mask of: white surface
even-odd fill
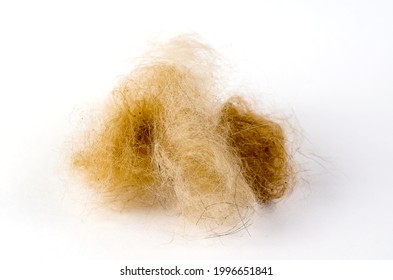
[[[296,259],[300,258],[369,259],[393,258],[393,178],[392,174],[393,138],[392,96],[393,92],[393,1],[213,1],[108,1],[104,4],[76,1],[60,3],[37,1],[0,3],[0,91],[1,95],[0,112],[1,132],[0,157],[0,257],[15,259],[22,257],[43,258],[139,258],[251,258]],[[120,76],[129,72],[132,59],[139,54],[147,40],[163,34],[175,34],[184,31],[195,31],[202,35],[230,61],[239,76],[239,85],[244,84],[264,103],[274,104],[276,110],[295,115],[307,139],[304,149],[317,155],[304,162],[308,183],[299,185],[292,194],[273,209],[262,210],[248,231],[220,238],[206,239],[173,226],[177,219],[150,212],[120,213],[106,211],[92,205],[83,187],[70,182],[65,173],[64,154],[76,122],[74,112],[105,99]]]

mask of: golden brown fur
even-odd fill
[[[112,201],[127,207],[138,205],[160,205],[180,213],[195,223],[203,225],[212,230],[226,226],[233,230],[244,226],[258,201],[265,203],[282,196],[288,187],[291,170],[289,158],[285,148],[287,142],[280,126],[267,118],[252,112],[241,98],[229,100],[223,107],[214,95],[219,88],[215,73],[216,54],[210,48],[196,40],[185,37],[178,37],[162,47],[155,50],[153,59],[144,61],[129,74],[112,93],[99,125],[87,131],[81,145],[72,157],[72,167],[81,173],[86,180]]]

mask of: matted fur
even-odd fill
[[[258,201],[267,202],[282,195],[287,188],[291,170],[285,147],[285,137],[279,125],[251,111],[241,99],[228,101],[223,107],[217,99],[215,94],[219,89],[216,72],[216,53],[206,45],[188,36],[179,36],[163,46],[158,46],[113,90],[112,95],[104,111],[104,116],[99,126],[88,131],[79,149],[72,156],[72,167],[81,173],[87,181],[112,201],[127,207],[138,205],[160,205],[180,213],[195,223],[203,225],[213,230],[225,226],[232,230],[245,226]]]
[[[285,135],[281,126],[267,117],[253,112],[245,101],[240,97],[235,97],[227,101],[222,108],[220,115],[220,126],[222,133],[226,133],[229,140],[229,145],[234,149],[234,153],[241,159],[243,174],[259,202],[264,203],[270,202],[283,196],[290,188],[293,182],[293,169],[291,159],[286,147],[287,143]]]

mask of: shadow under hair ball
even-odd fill
[[[258,204],[268,203],[281,197],[291,188],[294,174],[286,136],[282,127],[268,116],[253,110],[241,96],[234,96],[224,102],[219,99],[222,90],[228,91],[219,78],[218,56],[209,46],[192,36],[179,36],[166,43],[153,47],[113,91],[103,108],[99,123],[89,129],[75,144],[71,162],[72,168],[106,199],[125,208],[132,208],[136,206],[159,206],[183,215],[191,222],[214,230],[223,227],[235,230],[246,226]]]

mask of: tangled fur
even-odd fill
[[[99,126],[87,132],[82,144],[72,156],[72,167],[83,175],[87,182],[96,187],[113,201],[126,207],[138,205],[152,206],[158,204],[182,214],[194,223],[206,225],[210,230],[228,225],[231,230],[244,226],[258,202],[265,203],[282,196],[288,188],[292,174],[291,165],[286,148],[286,139],[281,127],[267,117],[253,112],[242,98],[232,98],[222,106],[215,94],[220,89],[216,74],[216,54],[206,45],[186,36],[175,38],[166,45],[158,47],[149,54],[152,59],[141,62],[113,91]]]
[[[226,133],[229,140],[229,145],[234,149],[234,153],[241,159],[242,165],[242,172],[248,183],[253,190],[258,201],[262,203],[268,203],[283,196],[290,187],[293,173],[290,157],[287,152],[286,145],[286,139],[282,127],[265,116],[259,115],[253,112],[242,98],[236,97],[226,102],[223,107],[220,114],[220,125],[226,129]]]

